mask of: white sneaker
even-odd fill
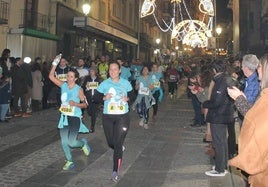
[[[225,172],[221,172],[221,173],[217,171],[213,170],[210,170],[210,171],[205,172],[206,175],[216,177],[223,177],[227,174]]]
[[[142,118],[139,123],[139,126],[143,127],[144,125],[144,119]]]
[[[148,124],[144,124],[144,129],[149,129]]]
[[[212,170],[217,171],[215,169],[215,165],[213,165],[212,168]],[[228,174],[228,170],[225,169],[224,172],[226,174]]]

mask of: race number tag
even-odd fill
[[[153,83],[153,85],[155,88],[159,88],[160,86],[160,81],[157,81]]]
[[[64,82],[67,81],[67,74],[58,74],[57,77],[58,79]]]
[[[148,95],[149,95],[149,88],[145,87],[141,87],[139,90],[139,94]]]
[[[170,80],[176,80],[176,76],[174,75],[170,75]]]
[[[119,103],[115,102],[112,102],[108,103],[108,114],[124,114],[125,112],[125,106]]]
[[[74,116],[74,112],[75,108],[74,106],[66,105],[64,105],[62,104],[59,110],[60,112],[66,115],[70,116]]]
[[[87,90],[97,89],[98,87],[98,82],[87,82],[86,89],[87,87]]]

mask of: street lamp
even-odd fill
[[[88,3],[86,3],[82,5],[82,10],[86,17],[89,13],[91,8],[91,7]]]
[[[220,46],[220,41],[219,37],[221,33],[222,33],[222,28],[221,27],[217,27],[216,30],[217,35],[218,37],[216,37],[217,42],[215,43],[217,44],[216,49],[216,55],[217,53],[217,47],[219,50]]]
[[[158,46],[161,41],[160,38],[158,38],[156,39],[156,43]]]

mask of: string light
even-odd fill
[[[181,3],[181,0],[171,0],[171,3]]]
[[[155,0],[145,0],[142,5],[141,10],[141,16],[140,14],[141,18],[142,18],[149,15],[153,14],[155,10]]]
[[[161,31],[166,32],[171,31],[171,39],[176,39],[184,44],[189,45],[192,47],[206,47],[208,43],[208,37],[212,36],[214,9],[213,5],[212,0],[200,0],[199,7],[200,12],[204,14],[203,21],[195,20],[192,19],[184,0],[172,0],[169,2],[173,3],[173,16],[169,23],[162,19],[163,25],[164,23],[165,29],[161,26],[154,12],[156,8],[155,0],[144,0],[141,11],[141,17],[144,17],[153,14],[155,21],[157,25]],[[189,19],[184,20],[182,13],[182,9],[181,5],[182,3]],[[177,9],[179,10],[181,21],[176,24]],[[209,15],[208,23],[206,24],[204,23],[205,15]]]

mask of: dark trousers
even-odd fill
[[[123,152],[122,147],[129,128],[130,122],[129,114],[127,113],[128,114],[116,115],[103,114],[103,124],[104,132],[108,146],[114,150],[113,159],[113,171],[115,171],[119,172],[120,165],[122,161]]]
[[[204,124],[204,117],[202,113],[201,112],[201,103],[195,95],[192,95],[192,103],[195,115],[194,120],[194,124],[198,124],[200,125]]]
[[[91,116],[91,129],[92,131],[95,127],[96,120],[97,116],[98,108],[99,105],[93,102],[91,102],[90,101],[89,106],[87,110],[89,116]]]
[[[225,124],[215,124],[211,123],[211,130],[212,140],[212,144],[215,150],[215,170],[219,172],[224,172],[224,171],[227,167],[228,158],[228,154],[227,135],[227,125]]]
[[[26,96],[26,94],[15,94],[13,100],[13,102],[14,112],[17,113],[20,111],[18,106],[18,102],[20,98],[21,104],[21,108],[23,113],[26,113],[27,109]]]
[[[168,90],[170,94],[174,95],[174,93],[177,87],[177,83],[175,82],[168,82]]]
[[[232,123],[227,125],[228,133],[228,146],[229,156],[231,156],[235,154],[236,154],[236,141],[235,126],[235,122]]]
[[[157,115],[158,107],[158,99],[160,95],[160,94],[158,90],[154,92],[156,93],[153,94],[153,96],[155,100],[155,104],[153,106],[153,115],[156,116]]]

